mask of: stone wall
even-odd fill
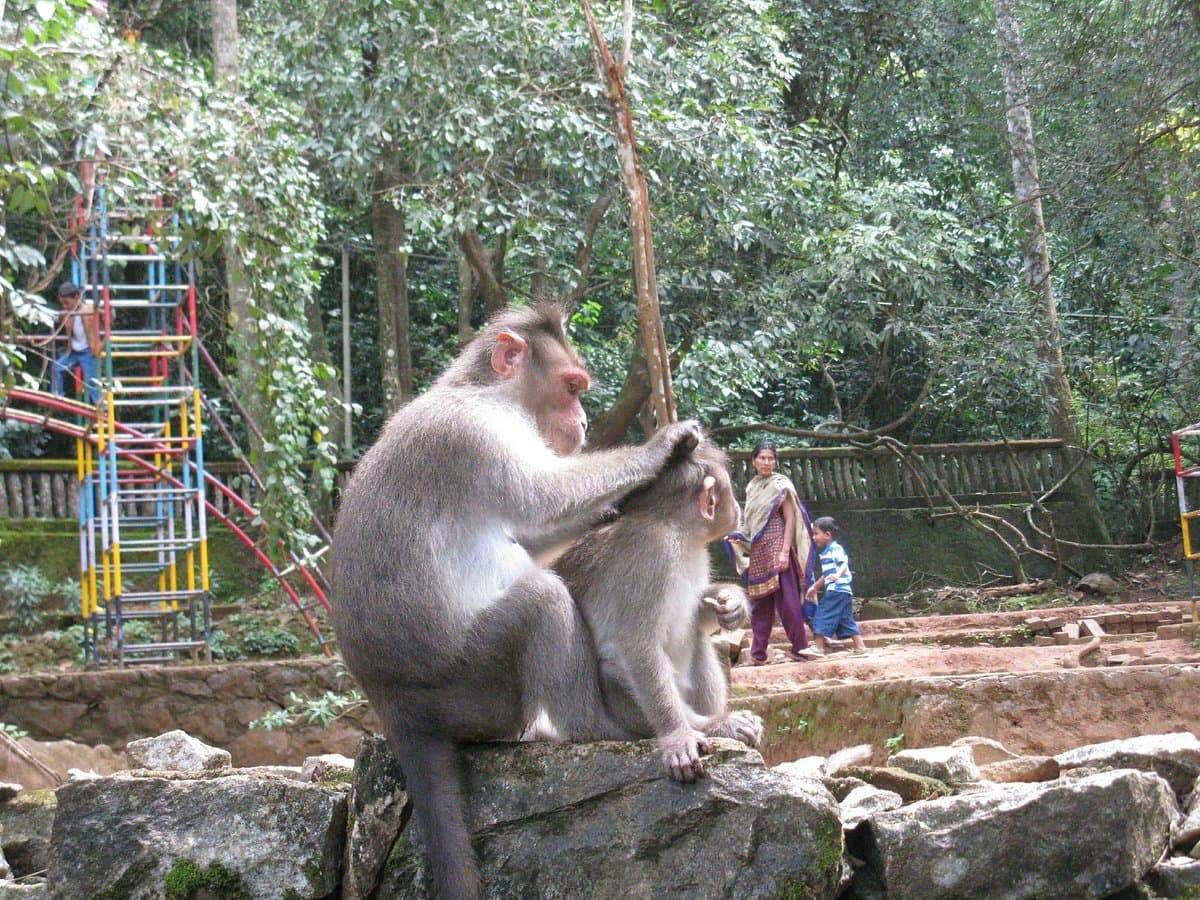
[[[314,697],[331,690],[345,690],[353,685],[334,660],[315,660],[149,668],[0,677],[0,721],[21,727],[37,740],[67,739],[90,745],[106,744],[119,751],[130,741],[180,728],[210,744],[229,750],[237,766],[295,763],[309,755],[332,752],[354,756],[361,734],[379,729],[376,719],[365,707],[348,713],[327,727],[301,726],[275,731],[249,730],[250,722],[288,705],[291,692]]]
[[[903,734],[906,747],[936,746],[966,734],[994,738],[1019,753],[1051,755],[1084,743],[1151,733],[1200,731],[1200,667],[1156,665],[975,676],[950,676],[850,684],[824,684],[784,694],[735,698],[735,705],[760,712],[768,726],[763,754],[771,764],[815,753],[827,754],[858,743],[871,743],[880,762],[888,741]],[[351,686],[335,661],[309,660],[0,677],[0,721],[22,727],[38,741],[65,739],[122,750],[128,742],[179,728],[212,745],[230,750],[235,766],[294,764],[307,756],[333,752],[354,756],[362,734],[379,730],[378,720],[366,707],[352,711],[325,728],[304,725],[276,731],[249,730],[249,722],[285,706],[292,691],[310,697]]]
[[[932,519],[926,508],[842,508],[833,503],[804,502],[811,518],[832,515],[841,528],[840,541],[849,553],[856,597],[881,597],[918,588],[993,583],[997,575],[1010,575],[1011,563],[999,543],[958,517]],[[1064,500],[1045,504],[1054,517],[1059,538],[1079,541],[1073,504]],[[1119,566],[1119,560],[1103,557],[1086,559],[1078,554],[1068,554],[1069,561],[1083,572]],[[714,543],[710,549],[710,557],[719,578],[737,578],[720,543]],[[1024,506],[992,505],[986,511],[1023,525],[1022,532],[1029,532],[1023,524]],[[1042,561],[1027,555],[1022,561],[1029,579],[1051,577],[1051,569]],[[950,512],[945,509],[935,509],[934,514]]]

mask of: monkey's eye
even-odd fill
[[[568,379],[566,382],[566,389],[569,395],[574,396],[579,394],[584,390],[584,386],[577,379]]]

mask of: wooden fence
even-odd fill
[[[75,462],[66,460],[0,460],[0,519],[78,519],[78,494]],[[258,493],[253,483],[244,473],[244,468],[237,462],[218,462],[207,465],[207,469],[244,500],[254,506]],[[224,514],[235,513],[233,501],[222,492],[208,485],[205,498]]]
[[[945,505],[935,481],[939,481],[959,502],[991,504],[1016,501],[1028,497],[1031,490],[1040,494],[1055,487],[1068,471],[1061,440],[1025,440],[1021,441],[959,444],[909,445],[908,462],[886,448],[829,447],[778,451],[779,471],[791,477],[802,500],[818,506],[848,509],[925,505],[928,494],[935,505]],[[743,485],[754,475],[749,452],[732,452],[735,484]]]
[[[821,509],[907,508],[925,505],[927,489],[935,505],[945,505],[937,488],[929,481],[935,475],[959,502],[985,505],[1026,500],[1031,490],[1041,494],[1056,486],[1067,472],[1062,442],[1054,440],[1025,440],[1021,441],[957,444],[909,445],[910,464],[886,449],[842,447],[778,450],[780,471],[792,478],[803,501]],[[0,461],[0,518],[19,519],[78,518],[75,462],[59,460]],[[1178,514],[1173,472],[1164,471],[1161,478],[1149,478],[1144,486],[1159,519],[1173,520]],[[257,490],[238,462],[210,462],[208,470],[252,506],[257,503]],[[753,474],[749,451],[730,452],[734,481],[740,494]],[[225,515],[233,513],[233,504],[225,495],[209,486],[206,498]],[[344,484],[353,466],[345,464],[338,482]],[[1054,498],[1070,499],[1061,488]]]
[[[888,450],[845,447],[779,450],[779,469],[793,479],[803,500],[825,507],[858,508],[915,506],[925,502],[921,480],[935,474],[960,502],[998,503],[1027,497],[1027,489],[1042,492],[1056,484],[1066,472],[1061,441],[1031,440],[1006,443],[948,444],[910,447],[922,463],[914,469]],[[73,461],[23,460],[0,462],[0,518],[23,519],[78,517],[76,469]],[[238,463],[222,462],[209,464],[209,471],[253,506],[257,500],[255,487]],[[749,452],[732,452],[734,479],[740,491],[753,474]],[[208,500],[224,513],[230,512],[230,499],[209,487]]]

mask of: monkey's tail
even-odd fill
[[[429,862],[431,894],[438,900],[477,900],[481,895],[480,876],[466,821],[466,812],[457,744],[444,739],[429,738],[404,742],[401,765],[405,775],[406,787],[413,799],[413,812],[427,845]]]

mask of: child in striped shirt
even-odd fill
[[[852,638],[855,656],[864,653],[866,649],[860,630],[853,616],[852,577],[847,553],[837,540],[838,526],[833,517],[823,516],[812,522],[813,541],[818,549],[821,575],[806,592],[806,598],[817,604],[812,624],[816,645],[823,652],[827,651],[827,640]],[[816,595],[823,591],[818,601]]]

